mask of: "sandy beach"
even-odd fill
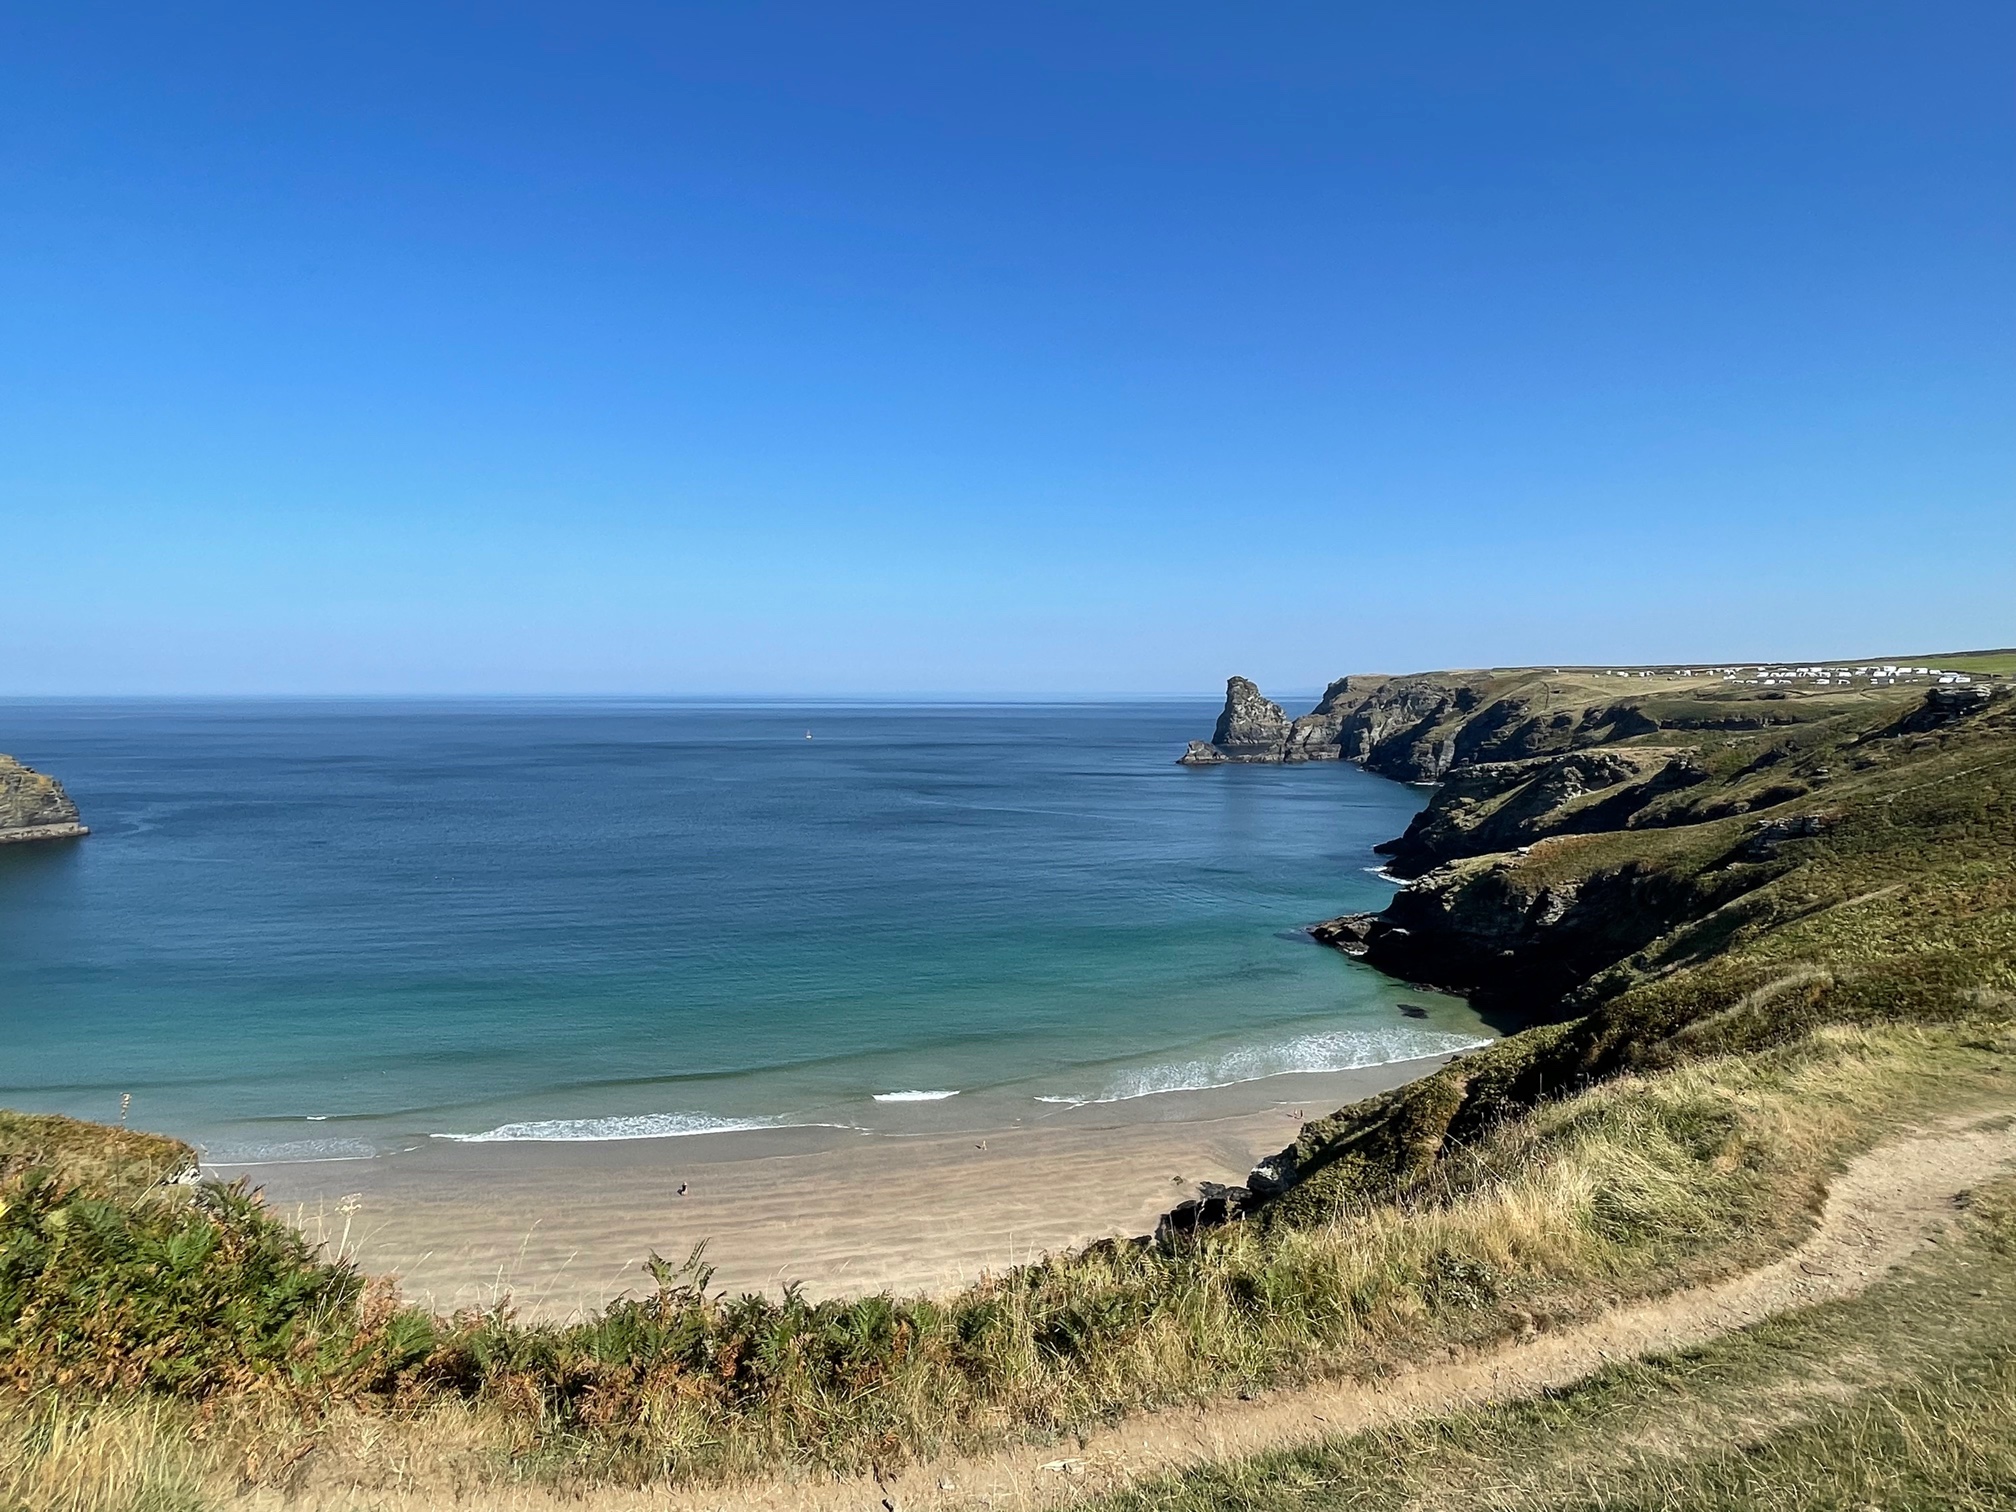
[[[377,1160],[213,1167],[213,1174],[250,1177],[274,1208],[375,1274],[397,1276],[406,1294],[442,1310],[489,1305],[507,1294],[522,1316],[562,1318],[647,1285],[641,1267],[652,1250],[676,1261],[705,1238],[717,1288],[774,1291],[795,1280],[815,1295],[850,1295],[883,1288],[934,1293],[1098,1237],[1144,1233],[1201,1181],[1240,1182],[1256,1160],[1290,1143],[1299,1122],[1439,1069],[1447,1055],[1351,1071],[1281,1076],[1229,1087],[1055,1110],[1016,1125],[901,1136],[834,1129],[783,1129],[598,1143],[433,1144]]]

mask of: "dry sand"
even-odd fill
[[[413,1152],[371,1160],[219,1167],[220,1174],[250,1176],[275,1208],[377,1274],[398,1275],[408,1296],[444,1310],[489,1304],[508,1293],[522,1316],[563,1317],[646,1285],[641,1265],[652,1250],[678,1262],[703,1238],[718,1288],[774,1291],[794,1280],[821,1297],[877,1290],[944,1291],[1044,1254],[1112,1235],[1142,1234],[1201,1181],[1241,1182],[1255,1161],[1292,1141],[1300,1114],[1313,1117],[1428,1073],[1449,1061],[1443,1056],[1354,1071],[1283,1076],[1232,1087],[1033,1113],[1022,1125],[903,1136],[828,1129],[784,1129],[598,1143],[431,1144]]]

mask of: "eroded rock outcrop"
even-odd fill
[[[1376,675],[1347,677],[1332,683],[1312,711],[1292,721],[1247,678],[1230,678],[1226,703],[1210,742],[1193,742],[1182,760],[1190,765],[1222,761],[1279,762],[1350,760],[1400,780],[1431,781],[1446,771],[1454,749],[1447,739],[1438,740],[1436,726],[1453,710],[1475,706],[1475,693],[1467,688],[1423,677],[1397,678]]]
[[[1814,708],[1789,700],[1776,703],[1702,683],[1682,690],[1666,685],[1624,697],[1602,696],[1589,676],[1536,668],[1351,676],[1332,683],[1312,710],[1291,722],[1248,681],[1239,677],[1241,715],[1207,742],[1194,742],[1183,759],[1193,765],[1223,760],[1288,762],[1346,760],[1391,779],[1416,783],[1438,782],[1453,771],[1485,763],[1516,761],[1646,739],[1663,731],[1754,730],[1799,724],[1813,718]],[[1238,746],[1229,750],[1219,734]]]
[[[1254,683],[1236,675],[1228,680],[1226,700],[1209,743],[1192,742],[1181,761],[1186,764],[1210,764],[1218,762],[1278,762],[1283,760],[1292,724],[1281,706],[1265,698]]]
[[[1417,877],[1460,856],[1518,850],[1550,836],[1618,830],[1668,822],[1675,810],[1657,801],[1706,780],[1709,775],[1690,750],[1643,746],[1576,751],[1560,756],[1475,764],[1454,770],[1401,837],[1378,846],[1396,876]]]
[[[1574,841],[1556,840],[1535,848],[1531,856],[1485,855],[1448,864],[1407,885],[1380,913],[1348,915],[1311,927],[1310,935],[1401,979],[1466,993],[1480,1010],[1513,1018],[1555,1012],[1579,984],[1675,928],[1770,878],[1769,869],[1733,866],[1700,873],[1664,866],[1649,856],[1585,866],[1573,853]],[[1566,848],[1557,856],[1545,846]]]
[[[8,756],[0,754],[0,843],[67,838],[89,833],[80,822],[78,811],[59,783]]]
[[[1400,676],[1356,675],[1332,682],[1313,709],[1291,721],[1248,680],[1236,677],[1229,686],[1227,707],[1210,742],[1194,743],[1183,759],[1191,765],[1218,760],[1289,762],[1347,760],[1395,780],[1421,783],[1438,781],[1454,767],[1481,760],[1515,759],[1643,732],[1623,714],[1581,720],[1553,707],[1552,690],[1529,673],[1456,672]],[[1215,758],[1196,749],[1200,743],[1220,753]]]

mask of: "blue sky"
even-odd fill
[[[1041,4],[15,6],[0,59],[0,613],[0,692],[1062,692],[1208,690],[1234,670],[1293,689],[1348,671],[1486,664],[1848,654],[2016,644],[2016,91],[2016,7],[1998,4]]]

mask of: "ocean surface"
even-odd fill
[[[618,1139],[808,1123],[897,1132],[1041,1118],[1056,1110],[1437,1053],[1489,1036],[1460,1000],[1412,991],[1307,940],[1298,927],[1387,898],[1372,845],[1401,831],[1423,794],[1345,766],[1178,768],[1184,741],[1210,729],[1215,701],[985,705],[632,701],[250,702],[31,702],[0,705],[0,748],[62,779],[94,833],[80,842],[0,847],[0,1104],[112,1121],[129,1093],[131,1123],[196,1140],[213,1160],[368,1158],[438,1140]]]

